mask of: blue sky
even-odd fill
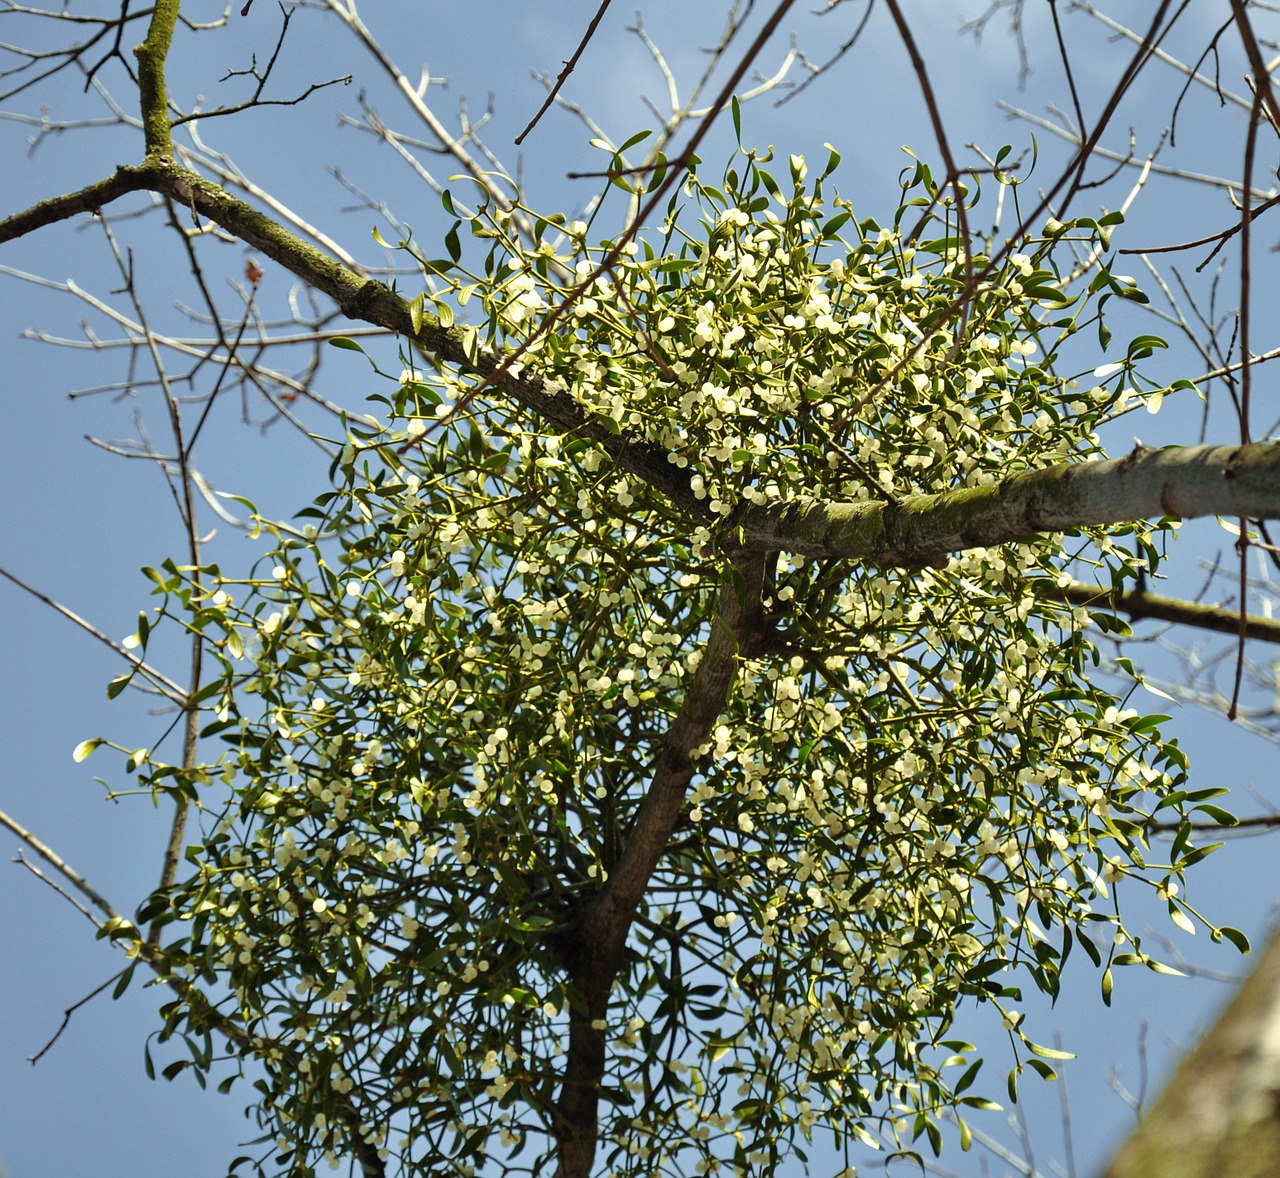
[[[21,865],[0,871],[0,988],[7,1014],[0,1022],[0,1153],[10,1178],[62,1175],[217,1178],[253,1130],[233,1099],[144,1077],[141,1053],[161,996],[139,984],[115,1004],[103,994],[77,1011],[59,1042],[33,1067],[26,1062],[56,1031],[65,1011],[119,969],[119,955],[94,939],[88,922]],[[155,394],[66,396],[125,376],[119,352],[63,348],[19,337],[27,329],[83,340],[82,320],[103,340],[117,333],[77,296],[0,273],[0,384],[7,414],[0,463],[9,509],[0,536],[0,564],[120,640],[150,603],[139,568],[180,552],[181,535],[159,473],[84,441],[135,437],[135,412],[160,437],[164,414]],[[27,594],[0,581],[7,655],[0,667],[7,771],[0,778],[0,807],[53,847],[122,909],[130,912],[156,880],[170,814],[141,797],[106,803],[94,777],[118,766],[70,759],[79,740],[104,734],[132,746],[148,746],[167,720],[137,696],[106,702],[105,684],[123,668],[117,656]],[[331,167],[392,208],[427,243],[448,228],[437,199],[385,145],[338,121],[339,111],[357,117],[362,92],[392,127],[417,131],[371,59],[320,6],[299,10],[281,56],[276,94],[351,73],[353,82],[320,90],[303,104],[202,122],[199,133],[251,177],[368,263],[381,259],[369,233],[377,217],[334,179]],[[485,0],[465,6],[381,0],[364,17],[413,81],[424,65],[448,84],[428,89],[431,105],[451,127],[464,97],[474,120],[493,102],[484,140],[524,179],[530,204],[572,214],[595,188],[565,173],[603,166],[581,121],[552,110],[521,149],[511,143],[546,93],[529,70],[555,72],[575,46],[591,5]],[[829,140],[845,155],[838,186],[863,214],[891,215],[903,143],[935,158],[933,135],[903,51],[881,11],[847,61],[779,109],[767,98],[744,108],[744,140],[818,158]],[[1109,1068],[1136,1090],[1142,1022],[1154,1078],[1228,994],[1220,984],[1130,972],[1119,977],[1113,1007],[1102,1007],[1096,975],[1077,959],[1058,1009],[1039,1018],[1081,1057],[1067,1067],[1077,1174],[1094,1173],[1133,1118],[1105,1080]],[[1028,146],[1032,129],[995,108],[1001,97],[1029,110],[1070,103],[1040,5],[1026,13],[1033,71],[1020,91],[1016,52],[998,15],[980,43],[957,35],[961,19],[984,10],[983,0],[906,5],[939,92],[948,133],[963,162],[965,144]],[[200,469],[215,488],[251,497],[268,514],[287,514],[324,488],[319,452],[292,430],[242,425],[238,401],[219,403],[198,449]],[[30,146],[31,125],[0,120],[4,213],[96,179],[141,154],[138,135],[122,127],[65,130]],[[664,82],[636,35],[631,8],[609,13],[565,91],[618,141],[653,122],[640,96],[664,103]],[[1242,812],[1260,812],[1274,797],[1275,747],[1192,707],[1174,717],[1198,784],[1232,787]],[[209,34],[180,36],[170,88],[179,104],[224,102],[223,74],[271,56],[280,10],[260,0],[249,17]],[[99,227],[84,221],[57,226],[0,248],[0,265],[80,288],[117,306],[119,281]],[[1213,918],[1262,935],[1276,894],[1271,843],[1236,839],[1198,872],[1196,896]],[[1119,245],[1159,245],[1229,225],[1233,213],[1221,189],[1154,179],[1138,199]],[[1194,87],[1161,163],[1225,176],[1239,174],[1245,118]],[[683,86],[696,76],[722,17],[721,5],[660,2],[647,6],[645,27]],[[158,324],[190,332],[173,302],[193,298],[172,243],[142,221],[119,226]],[[1093,114],[1128,50],[1096,22],[1076,13],[1066,19],[1087,114]],[[1153,69],[1123,109],[1108,142],[1124,151],[1128,125],[1139,127],[1138,152],[1153,148],[1182,82],[1171,69]],[[769,74],[787,51],[789,33],[818,61],[848,36],[863,6],[851,5],[822,21],[798,7],[759,64]],[[1119,422],[1112,446],[1199,440],[1199,403],[1169,401],[1159,416]],[[0,111],[99,118],[106,108],[71,77],[0,104]],[[1028,1132],[1040,1165],[1065,1158],[1057,1087],[1025,1088]],[[1204,576],[1196,560],[1230,552],[1230,538],[1211,523],[1187,528],[1174,563],[1172,589],[1192,592]],[[375,387],[360,357],[333,353],[319,377],[326,394],[356,408]],[[229,244],[207,277],[230,308],[246,254]],[[1195,963],[1226,972],[1244,968],[1232,953],[1180,937],[1177,948]],[[209,551],[230,568],[252,556],[248,540],[224,526]],[[1175,45],[1200,46],[1226,5],[1200,5]],[[292,282],[269,265],[261,293],[269,313],[281,313]],[[1275,295],[1266,222],[1259,223],[1259,306]],[[1187,347],[1175,347],[1157,361],[1166,378],[1203,371]],[[1221,63],[1224,86],[1243,92],[1236,42],[1227,38]],[[1132,181],[1131,171],[1077,206],[1117,205]],[[1275,420],[1264,369],[1258,378],[1255,435]],[[717,167],[731,147],[727,119],[700,154]],[[1039,177],[1051,177],[1064,146],[1042,133]],[[982,1174],[982,1156],[948,1155],[942,1165],[960,1175]],[[1235,441],[1231,415],[1214,411],[1208,440]],[[101,77],[126,107],[133,97],[115,65]],[[999,1031],[976,1021],[962,1030],[999,1051]],[[1266,187],[1275,166],[1275,144],[1261,141],[1259,169]],[[1117,19],[1140,18],[1150,7],[1134,0],[1109,7]],[[1235,307],[1234,267],[1220,292],[1219,312]],[[17,20],[5,14],[0,41],[22,41]],[[215,19],[219,5],[187,3],[192,18]],[[1177,663],[1151,649],[1164,675],[1177,675]],[[21,848],[7,831],[0,836],[6,860]],[[181,653],[172,649],[168,670],[180,675]],[[430,159],[442,179],[457,167]],[[1168,334],[1146,320],[1133,329]],[[1152,926],[1173,935],[1159,911]]]

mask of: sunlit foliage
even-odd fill
[[[459,219],[438,261],[401,242],[433,278],[426,310],[470,326],[474,349],[519,350],[517,364],[623,430],[657,444],[689,478],[698,511],[673,504],[586,439],[560,435],[447,364],[402,357],[403,376],[375,382],[377,422],[352,420],[331,488],[291,524],[262,522],[272,546],[248,579],[172,566],[154,574],[165,612],[203,630],[224,672],[204,693],[229,752],[191,775],[140,756],[143,781],[199,800],[205,827],[182,882],[146,905],[182,995],[166,1009],[165,1040],[186,1034],[192,1051],[170,1066],[219,1075],[245,1061],[266,1137],[241,1172],[305,1175],[326,1159],[348,1161],[359,1136],[401,1174],[544,1173],[574,991],[564,968],[573,906],[607,884],[713,625],[737,503],[808,496],[846,500],[981,486],[1008,472],[1100,455],[1097,425],[1138,383],[1131,364],[1155,344],[1137,340],[1107,386],[1060,367],[1072,336],[1098,330],[1107,299],[1141,297],[1106,266],[1109,225],[1080,220],[1014,242],[966,240],[952,194],[914,160],[903,173],[901,208],[883,224],[827,192],[831,171],[742,151],[714,185],[693,169],[658,222],[626,242],[593,241],[590,224],[541,220],[542,245],[526,249],[491,202]],[[761,632],[744,646],[732,695],[699,759],[682,821],[651,881],[610,1006],[599,1173],[794,1173],[812,1134],[939,1147],[943,1111],[989,1105],[972,1048],[948,1037],[959,1004],[990,1004],[1005,1022],[1014,1053],[1009,1089],[1025,1067],[1053,1074],[1023,1025],[1020,987],[1056,994],[1062,960],[1077,945],[1103,967],[1149,960],[1115,906],[1120,878],[1156,887],[1183,924],[1182,869],[1201,855],[1183,829],[1165,862],[1152,862],[1143,824],[1190,812],[1182,751],[1091,673],[1090,614],[1054,596],[1072,562],[1091,561],[1106,584],[1156,567],[1162,527],[1137,524],[959,553],[939,568],[880,568],[771,556]],[[213,1008],[244,1029],[226,1062],[201,1038]],[[1014,180],[997,172],[982,184],[1016,202]],[[470,270],[461,262],[467,237],[488,252]],[[573,296],[551,332],[540,324]]]

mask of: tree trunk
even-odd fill
[[[1253,972],[1201,1043],[1181,1061],[1167,1086],[1132,1137],[1122,1147],[1103,1178],[1273,1178],[1280,1173],[1280,935],[1276,934]]]

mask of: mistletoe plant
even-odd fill
[[[744,150],[713,186],[692,165],[658,226],[591,245],[589,224],[539,218],[533,246],[492,201],[459,218],[438,261],[401,242],[433,284],[413,309],[425,353],[374,398],[386,420],[352,420],[330,488],[292,524],[261,522],[274,544],[247,579],[170,563],[154,574],[160,610],[203,634],[222,671],[201,693],[228,752],[190,772],[137,753],[131,765],[148,787],[194,800],[205,818],[185,879],[151,897],[137,919],[112,933],[154,961],[176,993],[158,1038],[190,1048],[166,1069],[252,1081],[261,1149],[232,1170],[307,1176],[324,1160],[375,1175],[790,1173],[820,1129],[848,1156],[854,1144],[941,1148],[943,1117],[993,1105],[978,1093],[979,1058],[950,1032],[961,1005],[994,1007],[1012,1043],[1011,1096],[1026,1067],[1051,1078],[1054,1052],[1029,1038],[1020,1007],[1025,986],[1056,996],[1063,961],[1076,945],[1103,969],[1104,997],[1117,964],[1157,965],[1120,918],[1118,881],[1154,888],[1180,926],[1202,921],[1181,893],[1183,871],[1209,848],[1192,846],[1187,763],[1176,743],[1095,678],[1090,611],[1066,598],[1074,567],[1118,587],[1155,567],[1169,521],[1066,530],[1019,523],[1008,541],[925,539],[915,555],[890,534],[864,536],[866,558],[809,555],[784,527],[794,506],[950,504],[949,526],[1020,472],[1043,472],[1037,519],[1051,520],[1064,466],[1102,457],[1097,426],[1140,386],[1132,365],[1161,341],[1136,339],[1108,387],[1062,375],[1064,349],[1112,300],[1142,297],[1104,261],[1113,217],[1078,221],[986,247],[924,164],[907,167],[897,217],[884,226],[825,193],[837,155],[813,181],[795,156],[776,179],[765,156]],[[532,399],[579,406],[579,428],[498,394],[515,379]],[[1153,816],[1183,824],[1164,861],[1153,862],[1145,834]],[[769,542],[754,542],[752,512],[779,512]],[[489,252],[471,271],[460,261],[467,231]],[[1016,203],[1014,179],[997,171],[986,183]]]

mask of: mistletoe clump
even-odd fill
[[[1011,1035],[1013,1072],[1054,1073],[1023,1025],[1022,986],[1056,995],[1063,959],[1077,944],[1101,966],[1150,961],[1115,906],[1120,878],[1156,888],[1179,924],[1196,920],[1178,885],[1193,860],[1184,754],[1091,674],[1090,613],[1056,593],[1084,563],[1115,585],[1156,567],[1161,525],[1134,524],[963,551],[923,569],[807,559],[787,552],[735,556],[734,512],[744,503],[880,500],[987,485],[1010,473],[1101,455],[1096,427],[1136,383],[1133,346],[1109,388],[1059,373],[1067,347],[1113,297],[1141,297],[1104,264],[1111,219],[1059,225],[999,246],[966,236],[952,190],[912,163],[894,221],[883,226],[824,193],[836,156],[813,182],[794,156],[780,182],[764,157],[745,151],[713,186],[691,168],[657,227],[592,245],[588,223],[541,219],[533,244],[492,204],[457,219],[444,261],[421,259],[438,321],[476,362],[413,363],[376,398],[386,420],[351,423],[330,489],[292,524],[262,523],[275,544],[248,578],[168,566],[156,588],[208,637],[223,673],[204,695],[229,752],[187,776],[149,760],[141,769],[153,786],[194,795],[207,817],[187,878],[148,903],[178,1000],[166,1009],[165,1038],[184,1033],[200,1075],[218,1066],[203,1036],[217,1027],[254,1081],[267,1152],[240,1162],[258,1173],[310,1174],[319,1160],[355,1157],[368,1174],[544,1173],[553,1153],[567,1175],[600,1144],[599,1173],[772,1173],[793,1162],[820,1126],[840,1144],[940,1145],[942,1114],[991,1104],[973,1089],[981,1061],[948,1031],[963,1003],[993,1006]],[[595,432],[555,430],[476,375],[487,366],[576,402]],[[689,493],[672,497],[600,436],[655,454]],[[1144,835],[1154,813],[1184,824],[1165,862],[1152,863]],[[638,886],[635,865],[664,805],[675,815]],[[462,264],[461,228],[488,253],[470,270]],[[602,988],[601,956],[620,927],[621,947]]]

